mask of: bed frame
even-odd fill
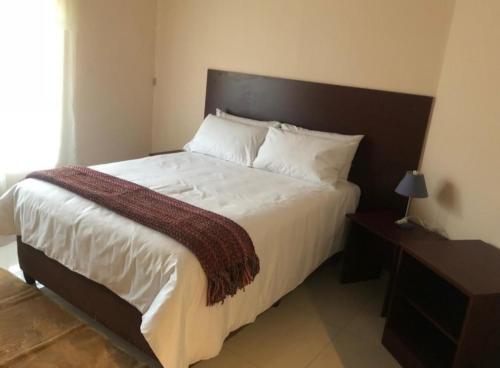
[[[215,114],[215,109],[220,108],[234,114],[261,120],[276,120],[293,124],[310,129],[347,134],[365,134],[354,160],[349,179],[361,187],[362,193],[359,206],[360,210],[381,208],[393,210],[402,214],[406,203],[402,198],[394,194],[394,189],[406,170],[418,168],[419,161],[433,101],[432,97],[276,78],[208,69],[206,90],[205,115],[209,113]],[[129,342],[154,358],[153,353],[140,331],[142,316],[137,309],[106,288],[72,271],[25,243],[18,236],[18,248],[19,262],[28,283],[32,283],[37,280]]]

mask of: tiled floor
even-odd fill
[[[314,272],[304,283],[283,299],[280,305],[265,312],[253,323],[227,339],[220,354],[213,359],[197,363],[194,368],[345,368],[383,368],[400,367],[380,343],[384,319],[379,317],[386,281],[380,280],[343,285],[338,282],[339,263],[327,263]],[[80,313],[46,289],[46,294],[87,321],[112,338],[115,343],[139,359],[145,361],[146,357],[126,343]],[[15,270],[16,257],[14,245],[0,248],[0,267]],[[152,367],[159,367],[148,361]]]

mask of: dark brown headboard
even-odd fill
[[[433,97],[317,83],[214,70],[208,70],[205,110],[205,115],[210,113],[214,114],[217,107],[237,115],[262,120],[275,120],[293,124],[309,129],[347,134],[361,134],[365,135],[354,160],[349,179],[361,187],[362,193],[359,209],[392,209],[403,212],[406,201],[393,191],[406,170],[417,169],[433,101]]]

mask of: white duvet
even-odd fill
[[[141,331],[162,364],[169,368],[183,368],[197,361],[214,357],[220,350],[224,340],[231,331],[251,322],[281,297],[296,287],[320,264],[339,249],[345,214],[355,210],[359,196],[359,187],[347,182],[339,183],[336,188],[314,184],[192,153],[177,153],[97,166],[94,169],[143,185],[159,192],[230,218],[242,226],[252,238],[260,262],[261,270],[254,282],[223,303],[210,307],[206,306],[206,278],[199,263],[189,250],[167,236],[129,220],[59,187],[32,179],[25,180],[14,187],[0,199],[0,234],[20,234],[23,240],[69,268],[107,287],[143,313]]]

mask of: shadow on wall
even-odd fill
[[[438,204],[444,209],[448,212],[460,217],[462,216],[462,206],[460,200],[458,191],[456,186],[449,180],[445,180],[439,184],[436,191],[436,199]]]
[[[448,238],[450,237],[447,230],[447,223],[450,216],[461,218],[462,216],[462,205],[458,189],[451,181],[445,179],[438,184],[435,191],[436,202],[438,207],[434,215],[434,219],[432,223],[434,227],[433,230],[438,232]]]

